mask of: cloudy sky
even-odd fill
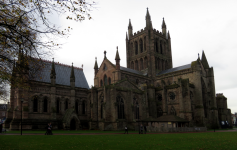
[[[67,21],[63,15],[60,20],[60,26],[65,27],[70,26],[74,28],[69,38],[63,40],[64,45],[61,49],[55,52],[55,61],[70,65],[73,61],[75,66],[81,67],[82,63],[84,65],[83,69],[88,82],[89,86],[93,85],[94,73],[93,66],[94,68],[95,57],[97,57],[99,66],[102,61],[104,56],[103,51],[107,50],[107,57],[111,62],[115,62],[116,46],[118,46],[121,60],[121,65],[126,67],[126,61],[125,36],[127,31],[129,18],[133,27],[133,33],[145,27],[145,21],[146,9],[148,6],[151,17],[153,27],[160,31],[163,16],[171,36],[173,61],[173,67],[187,64],[197,59],[198,55],[204,50],[210,66],[214,66],[216,93],[223,93],[228,99],[228,107],[232,109],[232,113],[237,111],[237,95],[234,93],[237,92],[237,72],[236,68],[237,60],[237,44],[236,40],[237,26],[237,0],[231,0],[170,0],[163,1],[155,0],[97,0],[97,6],[91,13],[93,19],[81,22]]]
[[[80,67],[83,63],[83,69],[89,86],[94,85],[94,68],[95,56],[100,66],[104,56],[103,51],[107,50],[107,57],[111,62],[115,62],[116,46],[118,46],[121,60],[121,65],[126,67],[126,59],[125,38],[128,26],[128,22],[130,18],[134,32],[145,28],[145,21],[146,9],[148,6],[151,17],[153,28],[161,31],[162,19],[164,16],[167,28],[170,32],[173,60],[173,67],[184,65],[196,60],[198,56],[204,50],[210,66],[214,66],[216,93],[223,93],[228,99],[228,107],[232,109],[232,113],[237,111],[237,95],[234,94],[237,92],[237,72],[235,64],[237,64],[237,44],[235,35],[237,32],[237,0],[167,0],[163,1],[159,0],[95,0],[97,3],[96,8],[91,12],[92,20],[88,20],[81,22],[77,22],[66,20],[66,16],[60,16],[56,23],[63,28],[72,27],[73,29],[69,38],[58,41],[64,44],[62,48],[56,51],[54,55],[55,61],[69,65],[73,62],[75,66]],[[51,60],[51,58],[46,59]]]

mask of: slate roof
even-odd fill
[[[70,80],[71,70],[71,66],[69,66],[61,64],[55,63],[56,80],[56,84],[64,85],[69,86],[70,86]],[[30,78],[32,80],[42,82],[51,83],[50,75],[52,66],[52,62],[48,61],[43,61],[43,63],[45,66],[44,68],[37,72],[35,76]],[[89,86],[84,74],[83,70],[80,68],[74,67],[75,81],[75,87],[78,87],[85,88],[89,89]]]
[[[135,70],[128,68],[120,66],[120,70],[126,71],[132,73],[144,76],[148,75],[147,74],[147,72],[143,72]]]
[[[185,65],[173,68],[165,70],[162,71],[156,74],[156,76],[158,76],[164,74],[173,72],[182,70],[186,69],[191,68],[191,64],[186,64],[188,65]]]

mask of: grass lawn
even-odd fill
[[[121,150],[128,149],[143,149],[141,150],[149,149],[147,150],[154,149],[154,150],[161,149],[199,149],[212,149],[216,150],[219,149],[223,149],[228,150],[237,148],[237,143],[236,141],[237,137],[237,133],[233,132],[216,132],[210,133],[192,133],[170,134],[131,134],[126,135],[122,134],[116,135],[55,135],[51,136],[37,135],[22,135],[24,136],[16,135],[0,135],[0,139],[1,143],[0,145],[0,149],[29,149],[33,150],[42,149],[94,149],[92,150],[101,149],[101,150],[108,149],[114,150],[117,149]]]
[[[53,130],[53,133],[124,133],[124,131],[109,131],[93,130]],[[47,131],[38,130],[32,131],[32,130],[30,131],[22,131],[23,135],[25,133],[43,133],[43,134]],[[9,131],[6,133],[19,133],[19,134],[22,132],[18,131]],[[138,131],[129,131],[129,133],[138,133]]]

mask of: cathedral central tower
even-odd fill
[[[150,77],[155,77],[157,73],[163,70],[169,69],[173,67],[172,63],[171,40],[169,32],[167,33],[166,25],[163,17],[162,28],[162,32],[159,31],[153,28],[152,25],[151,17],[147,7],[147,11],[145,19],[146,19],[146,26],[145,28],[138,31],[133,34],[133,30],[132,26],[131,21],[129,18],[128,32],[128,36],[126,32],[126,41],[127,63],[127,67],[132,69],[141,71],[146,70],[147,70],[149,78]]]

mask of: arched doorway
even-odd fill
[[[70,123],[70,130],[76,130],[76,123],[75,119],[72,119]]]

